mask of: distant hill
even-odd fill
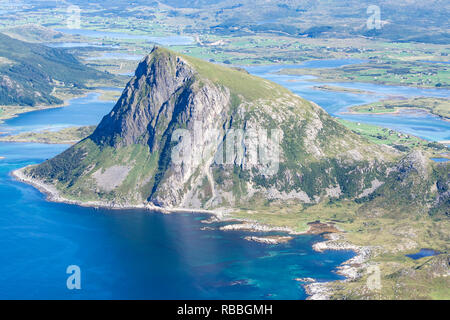
[[[410,0],[406,1],[390,0],[160,0],[156,1],[138,0],[133,1],[117,0],[112,2],[80,0],[72,0],[71,3],[89,11],[94,6],[102,8],[94,13],[100,18],[103,14],[110,16],[142,18],[155,7],[173,17],[179,17],[181,21],[189,21],[184,33],[212,33],[235,36],[258,33],[287,34],[291,36],[308,37],[322,37],[344,38],[359,36],[405,42],[417,42],[441,44],[450,44],[450,26],[448,16],[450,5],[449,0]],[[382,29],[367,28],[367,21],[375,12],[367,9],[372,6],[379,6]],[[46,8],[51,6],[47,1],[40,4],[35,1],[24,0],[34,6]]]
[[[16,26],[12,27],[1,30],[1,33],[18,40],[29,42],[39,43],[46,42],[50,42],[69,38],[68,35],[39,25],[33,24],[29,24],[25,25]]]
[[[208,27],[215,33],[238,35],[245,34],[249,31],[259,33],[267,32],[312,37],[335,37],[339,38],[361,36],[407,42],[411,41],[428,43],[445,44],[450,43],[450,26],[448,16],[450,9],[450,2],[445,0],[432,0],[428,1],[414,0],[405,1],[387,0],[217,0],[213,1],[191,0],[162,0],[158,2],[171,6],[180,11],[179,15],[194,18],[196,22],[192,26],[192,32],[198,32]],[[368,8],[374,5],[379,6],[382,29],[367,29],[367,21],[374,11],[367,12]],[[186,12],[186,8],[194,8]]]
[[[88,67],[83,64],[72,55],[66,52],[64,49],[52,48],[39,44],[30,43],[14,39],[4,34],[0,33],[0,105],[26,105],[33,106],[39,104],[57,104],[63,102],[51,94],[55,87],[76,88],[85,88],[86,81],[93,79],[108,78],[113,76]]]
[[[138,0],[133,1],[117,0],[112,2],[80,0],[74,0],[70,3],[90,11],[94,5],[102,9],[95,12],[96,17],[109,16],[142,18],[155,8],[172,17],[180,18],[180,21],[188,22],[183,32],[196,34],[203,33],[212,33],[236,36],[250,34],[267,33],[303,37],[326,38],[345,38],[359,36],[405,42],[417,42],[441,44],[450,44],[450,26],[448,16],[450,9],[450,2],[446,0],[410,0],[406,1],[388,0],[160,0],[156,1]],[[367,28],[367,22],[375,12],[367,9],[372,6],[379,6],[382,29]],[[47,8],[51,6],[47,1],[40,4],[35,1],[24,0],[36,7]]]

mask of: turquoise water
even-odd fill
[[[45,160],[63,151],[68,146],[19,143],[0,143],[0,153],[5,159],[0,160],[0,196],[2,200],[2,208],[0,212],[0,299],[132,299],[302,299],[306,297],[302,287],[293,279],[299,277],[313,277],[323,281],[342,278],[332,272],[340,263],[352,257],[354,253],[332,251],[325,253],[314,252],[310,245],[322,239],[317,236],[298,236],[291,243],[274,246],[255,243],[244,240],[245,232],[224,232],[217,230],[201,230],[204,215],[178,214],[167,215],[140,210],[125,210],[119,211],[81,207],[45,201],[44,196],[31,186],[14,181],[9,173],[14,169]],[[66,287],[66,268],[70,265],[78,265],[81,269],[81,290],[70,291]]]
[[[324,282],[343,278],[333,272],[338,265],[354,256],[354,252],[342,251],[319,253],[312,251],[312,243],[324,240],[318,236],[299,236],[289,243],[276,246],[246,241],[244,237],[254,233],[238,232],[224,232],[217,229],[221,224],[209,225],[215,230],[200,230],[206,225],[200,222],[208,216],[196,214],[177,214],[167,215],[141,210],[112,210],[89,208],[45,201],[45,196],[31,186],[15,181],[9,173],[13,170],[31,164],[41,163],[65,150],[69,146],[23,143],[0,143],[0,180],[0,195],[2,207],[0,214],[0,299],[226,299],[306,299],[305,292],[295,278],[312,277]],[[97,123],[113,107],[113,102],[97,101],[98,94],[91,94],[83,98],[71,99],[69,107],[39,111],[21,115],[0,126],[0,131],[17,132]],[[67,275],[66,270],[69,265],[78,265],[81,269],[81,290],[69,291],[66,286]]]

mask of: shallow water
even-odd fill
[[[111,48],[119,48],[120,46],[107,45],[83,42],[52,42],[54,43],[50,43],[44,44],[50,47],[57,48],[82,48],[86,47]]]
[[[11,171],[29,164],[39,163],[65,150],[69,146],[20,143],[0,143],[0,173],[0,195],[1,199],[0,222],[0,299],[24,298],[29,299],[151,299],[305,299],[305,292],[294,278],[311,277],[323,281],[341,279],[333,271],[341,263],[355,255],[350,251],[313,252],[312,243],[323,240],[320,236],[305,235],[297,237],[289,243],[275,246],[249,242],[243,239],[249,233],[236,231],[202,230],[204,215],[180,214],[167,215],[141,210],[112,210],[88,208],[45,201],[44,195],[32,187],[14,180],[10,175]],[[71,100],[69,107],[24,114],[0,126],[0,131],[16,132],[95,124],[112,108],[113,102],[99,102],[96,93],[86,97]],[[312,89],[313,82],[288,82],[289,78],[264,73],[265,77],[274,77],[277,82],[284,84],[292,83],[291,90],[317,102],[333,114],[349,105],[372,100],[374,96],[324,92]],[[70,265],[79,265],[82,273],[81,291],[71,291],[66,288],[66,268]],[[412,118],[404,122],[405,127],[423,133],[423,122],[410,126]],[[435,125],[436,119],[429,119]]]
[[[205,225],[199,221],[208,217],[204,215],[182,214],[165,215],[143,210],[112,210],[89,208],[45,201],[45,196],[31,186],[16,181],[9,175],[12,170],[31,164],[39,163],[65,150],[69,146],[25,143],[0,143],[0,184],[0,195],[2,207],[0,215],[0,298],[7,299],[23,298],[28,299],[161,299],[306,299],[305,292],[295,278],[312,277],[324,282],[343,278],[333,272],[338,265],[354,256],[353,252],[346,251],[319,253],[312,251],[312,244],[323,239],[317,236],[299,236],[289,243],[276,246],[250,242],[242,239],[251,233],[237,231],[201,230]],[[15,132],[79,125],[95,124],[112,108],[113,102],[97,101],[98,94],[91,94],[83,98],[72,99],[68,107],[28,113],[7,121],[0,129]],[[66,288],[66,268],[70,265],[79,265],[82,273],[82,290],[72,292]]]

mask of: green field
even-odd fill
[[[450,120],[450,100],[442,98],[412,98],[414,99],[392,100],[384,100],[365,105],[358,106],[352,107],[348,110],[355,113],[397,113],[403,110],[407,109],[424,110],[428,112],[439,116],[445,119]]]
[[[446,64],[436,63],[429,63],[417,61],[407,61],[389,58],[382,60],[370,60],[370,62],[363,64],[344,66],[340,68],[326,69],[285,69],[280,71],[281,74],[296,75],[310,75],[317,76],[320,81],[329,82],[343,81],[358,82],[366,82],[390,85],[402,85],[418,87],[450,88],[450,71]]]
[[[375,144],[384,144],[393,147],[402,152],[406,152],[415,149],[419,149],[425,151],[433,156],[440,157],[445,153],[449,151],[448,147],[442,144],[427,141],[411,135],[405,134],[386,128],[374,125],[349,121],[348,120],[338,119],[339,122],[354,132]]]

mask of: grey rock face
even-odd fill
[[[121,97],[111,112],[101,122],[90,138],[98,144],[120,148],[135,144],[147,144],[151,152],[159,152],[161,155],[153,189],[148,200],[160,206],[169,207],[179,205],[185,202],[185,184],[191,179],[190,183],[193,187],[202,182],[203,176],[210,176],[209,165],[212,161],[215,151],[223,136],[223,127],[228,115],[230,104],[230,93],[228,89],[219,87],[210,82],[204,80],[200,82],[191,66],[181,58],[171,54],[167,55],[155,48],[138,66],[135,76],[127,85]],[[164,160],[170,158],[171,147],[174,131],[182,127],[187,132],[195,136],[188,137],[191,141],[189,151],[192,155],[180,164]]]
[[[427,159],[422,152],[418,151],[414,151],[410,153],[400,161],[397,166],[397,169],[399,173],[399,178],[402,180],[406,179],[411,173],[415,173],[424,179],[427,177]]]
[[[161,121],[171,121],[181,110],[174,109],[181,106],[180,100],[185,99],[189,91],[189,86],[192,82],[193,70],[181,59],[172,55],[164,55],[157,59],[152,55],[148,55],[138,66],[134,77],[127,85],[116,105],[109,114],[105,116],[91,137],[96,143],[120,147],[138,143],[147,143],[153,150],[156,131]]]
[[[194,190],[202,184],[204,178],[208,177],[209,188],[214,191],[214,184],[211,178],[210,166],[213,161],[217,147],[223,138],[224,132],[223,126],[226,121],[230,105],[230,95],[228,90],[219,88],[210,83],[197,90],[189,90],[186,94],[186,98],[181,101],[182,106],[175,106],[175,109],[180,108],[177,121],[185,129],[184,133],[188,133],[190,142],[187,146],[190,155],[179,162],[172,160],[161,173],[163,174],[159,184],[151,196],[151,201],[160,206],[192,205],[189,201],[192,195],[189,192],[185,193],[185,186],[189,180],[189,184]],[[166,137],[166,142],[173,137],[172,132],[171,135]]]

